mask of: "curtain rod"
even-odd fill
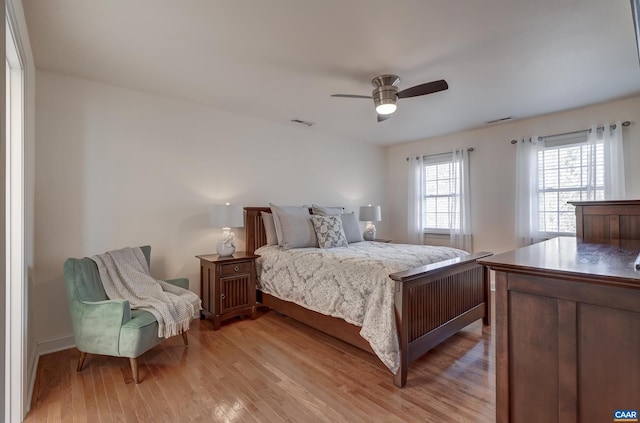
[[[474,150],[474,148],[467,148],[466,152],[473,152]],[[433,155],[448,154],[453,154],[453,152],[449,152],[445,153],[435,154]],[[406,161],[410,161],[411,159],[411,157],[406,157]],[[416,156],[416,159],[419,159],[419,156]]]
[[[547,138],[562,136],[582,133],[585,132],[591,132],[592,130],[590,127],[589,129],[574,131],[557,134],[550,135],[546,136],[539,136],[537,140],[541,141]],[[631,121],[625,121],[620,124],[624,127],[627,127],[631,125]],[[609,126],[610,129],[616,129],[616,123]],[[597,130],[604,130],[605,126],[600,126],[602,127],[597,127]],[[519,142],[515,140],[511,140],[511,144],[516,144]]]

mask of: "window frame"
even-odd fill
[[[27,288],[25,258],[25,162],[26,94],[27,63],[21,36],[23,26],[19,24],[12,2],[7,2],[5,12],[5,152],[5,243],[6,247],[5,268],[7,287],[5,300],[6,306],[5,343],[10,346],[5,353],[5,421],[23,421],[28,404],[28,393],[26,357],[26,332]]]
[[[445,195],[429,195],[427,188],[427,166],[435,166],[443,164],[455,165],[453,158],[453,152],[445,153],[423,156],[423,167],[424,175],[422,183],[424,188],[423,203],[423,235],[450,235],[452,228],[445,228],[427,227],[427,202],[429,198],[452,198],[458,194],[452,193]],[[452,211],[445,212],[450,216]],[[460,204],[460,202],[456,200],[456,204]],[[449,216],[449,223],[452,220]],[[450,177],[448,181],[452,181]]]
[[[540,149],[536,154],[536,196],[538,204],[535,219],[537,223],[538,232],[538,238],[549,238],[561,236],[575,236],[577,232],[553,231],[548,231],[545,224],[545,230],[541,230],[543,219],[542,214],[555,212],[557,216],[557,221],[558,229],[560,229],[560,214],[569,212],[561,210],[561,205],[559,199],[556,205],[556,210],[547,210],[541,200],[541,194],[554,193],[559,195],[562,193],[579,193],[581,198],[571,201],[582,201],[587,200],[586,195],[591,188],[604,193],[604,182],[600,185],[590,186],[590,182],[588,177],[584,177],[583,172],[588,165],[588,160],[587,156],[589,153],[588,132],[579,135],[573,134],[568,137],[559,137],[552,140],[545,140]],[[560,183],[558,182],[556,187],[541,187],[541,177],[544,181],[546,175],[541,175],[541,164],[544,168],[544,161],[541,162],[540,157],[546,151],[554,149],[558,151],[558,164],[560,161],[560,150],[571,148],[577,146],[581,148],[579,164],[569,166],[553,168],[558,172],[558,181],[560,180],[560,170],[579,167],[581,172],[580,177],[581,183],[579,187],[569,187],[563,188],[559,187]],[[602,156],[604,147],[603,142],[595,141],[595,148],[601,150],[595,154]],[[596,171],[597,174],[603,174],[604,170],[604,165],[603,161],[598,160]],[[573,218],[575,219],[575,212],[572,211]]]

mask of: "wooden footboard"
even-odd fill
[[[483,319],[484,325],[489,325],[491,320],[489,273],[487,268],[478,264],[475,260],[492,255],[490,253],[477,253],[396,273],[389,275],[395,284],[395,308],[400,349],[400,367],[394,378],[394,383],[401,388],[406,385],[409,364],[449,337],[476,320]],[[359,336],[360,328],[350,324],[341,319],[327,316],[263,293],[261,304],[364,350],[372,351],[367,342]],[[260,207],[246,207],[246,248],[249,253],[267,243],[260,212],[269,212],[270,208]]]
[[[395,282],[395,307],[400,349],[400,367],[394,378],[394,383],[402,388],[406,383],[409,364],[437,345],[469,324],[481,318],[486,326],[490,324],[490,295],[489,276],[487,268],[476,263],[477,259],[489,256],[492,253],[478,253],[421,267],[389,275]]]

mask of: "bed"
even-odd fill
[[[397,366],[394,370],[379,354],[379,348],[372,348],[371,344],[361,336],[362,325],[329,315],[322,310],[314,311],[292,301],[283,300],[276,295],[258,290],[260,304],[364,350],[377,354],[394,375],[393,382],[397,387],[405,387],[407,380],[409,364],[449,337],[476,320],[482,319],[484,325],[490,325],[490,293],[488,269],[475,261],[492,253],[475,253],[461,256],[396,272],[389,274],[386,283],[391,294],[390,312],[397,341]],[[246,252],[262,252],[269,256],[277,253],[266,245],[266,232],[260,212],[270,212],[270,207],[246,207]],[[373,249],[379,250],[384,249],[379,242]],[[296,254],[309,255],[309,251],[303,251]]]

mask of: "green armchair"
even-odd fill
[[[139,382],[139,378],[137,357],[141,355],[165,339],[158,337],[158,324],[152,313],[141,310],[131,310],[128,300],[109,300],[102,284],[96,263],[87,257],[81,259],[69,258],[64,264],[64,272],[74,337],[80,355],[76,371],[81,371],[87,354],[98,354],[129,358],[135,384]],[[189,282],[187,278],[169,279],[165,281],[188,290]],[[150,263],[150,246],[141,247],[148,264]],[[185,346],[189,346],[187,336],[185,331],[182,335]]]

